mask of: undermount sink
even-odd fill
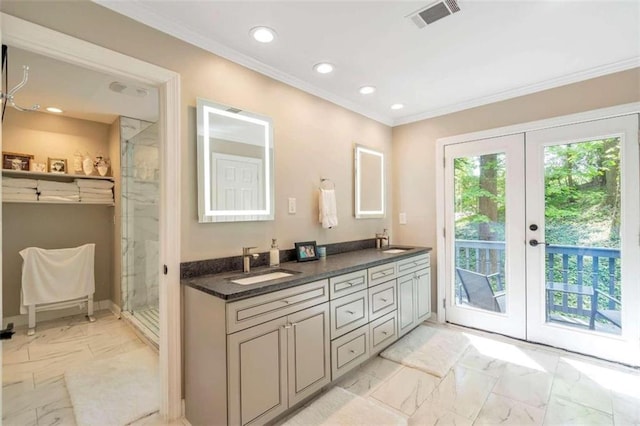
[[[272,280],[288,277],[298,273],[294,271],[280,270],[276,270],[269,272],[256,274],[243,277],[238,277],[230,279],[231,282],[236,284],[243,285],[247,285],[256,284]]]
[[[391,249],[384,250],[383,253],[388,254],[395,254],[404,252],[410,249],[398,248],[389,248]]]

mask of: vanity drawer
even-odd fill
[[[369,320],[372,321],[397,309],[397,287],[396,280],[395,279],[368,289],[369,297]]]
[[[332,301],[330,303],[331,315],[330,313],[331,325],[331,330],[330,334],[332,340],[359,327],[365,324],[369,321],[368,316],[368,296],[367,289]]]
[[[394,311],[370,323],[370,354],[378,353],[389,345],[397,340],[397,312]]]
[[[332,381],[354,368],[364,361],[368,359],[369,355],[369,325],[367,324],[331,342]]]
[[[329,278],[329,289],[330,299],[335,299],[367,288],[367,270],[362,270],[351,273]]]
[[[400,276],[414,272],[421,268],[430,267],[430,254],[424,254],[401,260],[397,262],[397,272],[398,276]]]
[[[233,333],[306,308],[329,301],[328,281],[327,279],[302,285],[226,304],[227,334]]]
[[[386,264],[385,264],[374,267],[368,269],[368,285],[371,287],[382,283],[390,280],[396,277],[396,262],[391,262]]]

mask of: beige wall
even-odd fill
[[[78,246],[87,243],[96,243],[95,263],[96,277],[96,292],[93,299],[97,301],[112,299],[114,234],[113,218],[114,208],[109,206],[72,204],[68,205],[13,203],[4,203],[3,208],[3,231],[2,248],[3,270],[3,316],[18,315],[22,260],[18,252],[26,247],[59,248]],[[67,158],[69,170],[73,170],[73,155],[75,151],[88,152],[94,157],[100,150],[104,155],[108,153],[109,125],[37,112],[27,113],[7,108],[2,128],[4,151],[33,154],[36,162],[46,162],[47,157]]]
[[[375,233],[390,227],[390,219],[356,220],[353,216],[353,143],[359,143],[383,151],[391,158],[391,129],[383,125],[180,41],[88,2],[69,2],[5,1],[0,5],[3,12],[16,16],[181,73],[182,105],[182,144],[181,251],[181,261],[188,261],[241,254],[241,246],[258,246],[261,251],[268,250],[271,238],[278,238],[281,249],[292,248],[295,241],[317,240],[319,244],[373,237]],[[276,220],[271,222],[200,224],[197,220],[196,171],[196,133],[195,114],[196,96],[272,117],[274,124],[275,148]],[[339,227],[324,231],[317,222],[317,192],[321,177],[329,178],[336,184]],[[287,200],[290,196],[297,199],[297,215],[287,214]]]
[[[6,110],[3,125],[3,151],[31,154],[35,156],[33,161],[41,163],[47,163],[48,158],[62,158],[67,160],[67,169],[69,173],[73,173],[74,154],[79,151],[83,155],[87,153],[93,158],[100,153],[108,156],[108,141],[109,125],[85,120],[81,120],[42,112],[21,112],[9,107]]]
[[[393,128],[393,188],[394,194],[393,217],[396,218],[399,212],[407,212],[407,225],[397,225],[395,219],[393,229],[397,239],[406,244],[430,246],[436,249],[436,225],[435,166],[436,140],[440,138],[565,115],[628,103],[640,101],[640,68],[585,81],[460,112]],[[432,274],[433,288],[432,293],[433,309],[436,310],[435,267]]]

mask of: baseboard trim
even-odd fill
[[[37,323],[48,321],[70,316],[86,313],[86,302],[77,307],[66,308],[57,310],[51,310],[36,313],[36,319]],[[120,308],[111,301],[107,299],[108,300],[94,301],[94,311],[105,310],[109,310],[119,317],[120,313]],[[3,324],[14,323],[14,327],[24,326],[28,326],[28,314],[24,314],[3,318]]]

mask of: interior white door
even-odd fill
[[[445,146],[445,245],[446,321],[495,332],[518,338],[526,338],[524,247],[524,134],[512,135]]]
[[[640,365],[640,214],[640,192],[638,134],[638,114],[535,131],[526,133],[527,184],[526,217],[527,302],[527,339],[633,365]]]
[[[244,210],[259,210],[261,205],[261,200],[259,187],[260,185],[259,180],[262,170],[262,160],[256,158],[246,157],[216,153],[212,153],[212,168],[216,177],[216,185],[211,185],[212,190],[211,199],[215,201],[217,210],[241,211]],[[235,219],[241,219],[246,220],[247,218],[238,217]]]

